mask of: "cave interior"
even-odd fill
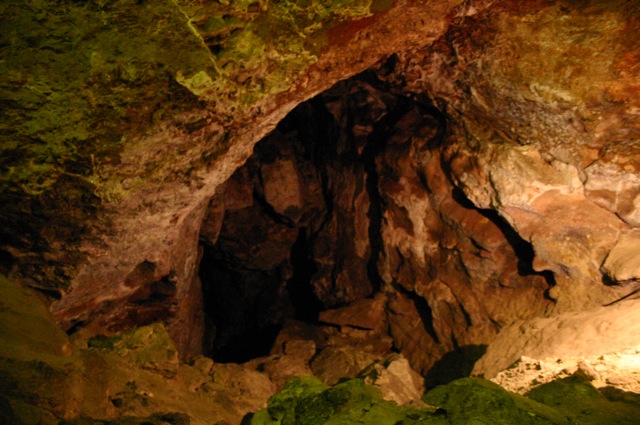
[[[154,6],[148,1],[67,1],[61,13],[42,9],[46,2],[7,2],[1,24],[13,24],[0,46],[12,54],[0,62],[3,95],[0,212],[0,422],[11,424],[325,424],[512,423],[636,423],[640,415],[640,30],[640,7],[635,1],[488,2],[323,2],[177,1]],[[79,25],[99,16],[94,30]]]

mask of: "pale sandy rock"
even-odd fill
[[[578,170],[574,166],[557,161],[548,162],[543,160],[538,149],[532,146],[513,146],[491,144],[472,159],[479,167],[474,171],[478,176],[472,178],[466,171],[455,175],[458,179],[468,198],[474,202],[478,207],[500,209],[500,207],[511,207],[529,209],[532,203],[542,194],[552,191],[560,195],[581,195],[583,191],[583,186],[578,174]]]
[[[593,367],[586,361],[582,361],[578,364],[576,373],[590,381],[595,381],[600,379],[600,376],[597,370]],[[605,369],[603,367],[599,367],[600,370],[602,373]]]
[[[585,184],[585,190],[588,196],[600,205],[615,213],[631,226],[640,227],[640,176],[633,165],[630,169],[630,164],[604,163],[598,161],[591,165],[585,169],[588,179]]]
[[[601,307],[577,313],[567,313],[549,318],[539,318],[516,323],[502,329],[497,338],[489,346],[486,353],[476,364],[473,371],[474,374],[492,378],[523,356],[535,359],[558,358],[581,356],[598,356],[614,352],[626,350],[640,345],[640,300],[626,300],[608,307]]]
[[[552,192],[547,192],[540,196],[526,209],[508,207],[501,210],[510,220],[522,237],[530,241],[535,253],[532,263],[533,269],[539,271],[548,270],[554,272],[555,286],[549,290],[549,294],[556,302],[555,308],[561,311],[578,310],[605,303],[616,292],[602,284],[602,276],[600,266],[617,239],[620,232],[624,225],[616,216],[583,197],[568,197]]]
[[[609,253],[602,267],[603,272],[613,281],[622,283],[627,282],[634,282],[640,280],[640,230],[636,230],[626,232],[622,235],[616,244]]]
[[[523,356],[506,369],[499,372],[492,380],[510,391],[523,394],[540,385],[577,374],[590,381],[597,388],[608,390],[615,389],[620,394],[634,395],[640,393],[640,363],[637,358],[640,351],[640,346],[633,348],[593,355],[568,355],[538,359]]]
[[[420,403],[425,390],[424,378],[414,370],[411,367],[407,359],[398,354],[388,358],[377,362],[362,371],[361,376],[365,376],[365,383],[374,385],[379,388],[384,399],[394,401],[399,404]]]

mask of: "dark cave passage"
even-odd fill
[[[415,290],[417,284],[440,278],[439,272],[451,275],[453,289],[466,293],[474,269],[488,252],[474,235],[460,241],[455,250],[441,250],[428,266],[403,251],[401,238],[430,237],[447,239],[446,232],[461,236],[459,224],[438,212],[438,221],[431,221],[433,228],[424,228],[425,235],[417,235],[417,212],[426,220],[433,211],[416,211],[410,202],[438,191],[432,182],[434,170],[427,168],[425,161],[433,156],[432,164],[441,164],[434,153],[446,145],[446,117],[433,106],[387,92],[367,73],[342,82],[294,109],[272,133],[256,144],[252,157],[225,183],[212,203],[201,233],[202,257],[200,271],[204,298],[205,320],[204,354],[219,362],[241,363],[270,354],[277,336],[290,320],[323,326],[320,315],[327,310],[343,308],[361,300],[373,300],[378,293],[394,292],[416,313],[401,320],[418,321],[420,331],[431,343],[412,359],[415,365],[425,361],[425,370],[431,370],[432,385],[468,375],[484,344],[459,344],[467,330],[486,321],[492,329],[501,326],[483,310],[473,310],[456,296],[443,301]],[[453,215],[462,213],[490,223],[480,235],[506,239],[510,261],[518,278],[506,276],[503,284],[496,275],[486,275],[487,285],[513,286],[513,279],[542,277],[553,286],[552,274],[532,270],[533,250],[497,213],[476,208],[455,185],[447,194],[456,205]],[[392,345],[399,351],[418,343],[401,339],[424,338],[403,330],[395,333],[405,335]],[[355,324],[362,331],[376,326]],[[440,184],[451,185],[445,174]]]
[[[293,319],[309,323],[317,323],[319,312],[371,296],[381,290],[382,282],[376,266],[384,248],[381,233],[384,205],[379,189],[380,156],[397,122],[415,106],[415,101],[382,92],[372,86],[371,75],[353,78],[298,106],[278,126],[276,130],[255,146],[253,156],[226,182],[221,198],[208,220],[218,223],[201,235],[203,254],[200,269],[206,317],[204,353],[219,362],[240,362],[268,354],[277,332],[287,320]]]
[[[323,305],[314,293],[311,284],[311,280],[317,269],[316,263],[313,260],[309,242],[307,239],[306,228],[300,228],[298,236],[291,250],[291,262],[293,270],[292,276],[287,282],[286,289],[294,309],[294,314],[293,318],[304,322],[313,323],[317,322],[320,311],[323,309]]]

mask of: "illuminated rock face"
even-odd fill
[[[9,78],[2,86],[7,108],[3,108],[2,132],[8,136],[2,147],[2,270],[57,299],[51,309],[64,329],[92,328],[106,332],[133,326],[137,319],[128,314],[145,300],[154,303],[154,297],[139,297],[167,280],[175,287],[165,296],[163,312],[169,311],[169,330],[182,354],[199,351],[189,344],[199,340],[202,332],[196,324],[199,287],[197,277],[197,232],[210,197],[250,155],[254,143],[268,133],[294,106],[344,78],[364,70],[391,53],[431,42],[443,34],[459,1],[418,2],[352,1],[333,4],[314,2],[305,9],[288,2],[146,2],[124,0],[113,2],[70,2],[52,8],[45,2],[10,1],[3,5],[2,26],[13,30],[3,33],[2,49],[10,59],[2,63],[0,71]],[[140,269],[149,272],[140,279]]]
[[[12,28],[2,45],[10,58],[0,64],[7,107],[1,126],[8,138],[2,147],[2,270],[54,298],[51,309],[59,324],[69,332],[107,333],[164,320],[180,352],[187,357],[235,335],[221,331],[224,319],[244,332],[265,330],[244,321],[249,314],[276,328],[295,316],[313,320],[320,310],[355,303],[378,292],[385,294],[381,318],[395,345],[419,372],[438,383],[453,363],[471,365],[502,328],[516,321],[592,308],[623,297],[640,277],[637,258],[640,191],[640,23],[637,3],[621,1],[552,2],[484,1],[346,3],[327,9],[318,4],[307,13],[284,2],[165,2],[160,6],[125,0],[118,2],[73,2],[54,12],[39,2],[5,2],[2,28]],[[368,68],[367,75],[337,86],[296,111],[304,123],[271,133],[278,122],[303,101]],[[214,317],[221,311],[209,302],[230,303],[214,280],[224,280],[244,303],[232,316]],[[268,135],[252,158],[247,161],[256,142]],[[359,324],[361,316],[339,320]]]

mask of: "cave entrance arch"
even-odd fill
[[[206,329],[203,346],[205,354],[220,362],[242,362],[268,354],[276,335],[286,321],[291,319],[314,323],[322,310],[339,306],[374,295],[383,285],[376,266],[382,246],[380,230],[384,200],[380,197],[379,174],[382,170],[379,158],[391,137],[411,137],[427,128],[429,141],[442,136],[444,118],[431,107],[385,90],[372,73],[365,73],[341,82],[314,98],[299,105],[282,121],[272,133],[256,144],[253,155],[223,186],[212,200],[201,230],[202,256],[200,274],[203,287]]]

